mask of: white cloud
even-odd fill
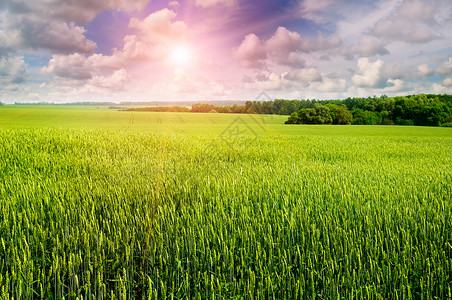
[[[448,61],[444,62],[440,67],[438,70],[438,73],[441,75],[447,75],[452,74],[452,58],[449,58]]]
[[[319,81],[311,83],[311,88],[317,91],[322,92],[341,92],[346,90],[347,86],[347,82],[345,79],[339,78],[330,78],[326,76],[327,77],[323,77],[322,81]]]
[[[285,79],[285,73],[281,74],[278,74],[271,72],[268,75],[268,80],[261,83],[262,89],[265,90],[276,90],[280,91],[283,90],[288,89],[294,85],[290,82]]]
[[[136,28],[140,30],[140,36],[143,41],[154,44],[168,44],[181,43],[186,39],[187,27],[185,23],[181,21],[171,22],[178,15],[173,11],[166,8],[151,14],[142,21],[135,18],[130,19],[129,28]]]
[[[418,72],[421,77],[425,77],[429,76],[433,74],[433,71],[429,68],[428,64],[424,63],[425,64],[418,65],[417,68]]]
[[[363,35],[363,33],[368,34],[369,29],[373,27],[375,23],[391,14],[397,6],[397,1],[391,0],[381,0],[377,2],[372,2],[376,6],[370,5],[365,1],[341,3],[341,6],[335,8],[339,10],[341,17],[336,17],[337,21],[337,32],[345,39],[354,38]],[[362,3],[362,6],[358,5]]]
[[[326,22],[325,13],[326,10],[333,5],[335,1],[333,0],[305,0],[301,2],[300,7],[300,13],[302,17],[303,18],[307,20],[313,21],[317,23],[322,23]]]
[[[115,9],[130,11],[143,9],[150,0],[35,0],[31,1],[27,0],[10,0],[4,5],[9,12],[15,15],[32,15],[44,19],[64,20],[70,22],[85,23],[90,21],[96,17],[101,11]]]
[[[119,69],[127,67],[135,62],[146,61],[158,61],[163,59],[167,53],[167,47],[160,45],[153,45],[142,42],[136,35],[129,35],[124,38],[124,45],[122,50],[115,49],[112,55],[109,56],[101,54],[95,54],[89,57],[87,61],[90,66],[101,69]]]
[[[125,70],[121,69],[114,72],[114,73],[109,76],[94,76],[88,83],[88,85],[90,85],[94,86],[98,88],[101,88],[113,90],[118,90],[122,89],[125,84],[129,81],[130,77],[129,73]]]
[[[271,38],[265,42],[265,50],[271,58],[273,62],[283,65],[291,65],[289,66],[299,67],[303,66],[305,62],[299,52],[299,51],[303,45],[303,41],[300,35],[296,32],[292,32],[283,27],[278,27],[278,28]]]
[[[111,55],[98,54],[86,55],[80,53],[76,53],[68,55],[53,55],[47,66],[41,69],[42,73],[56,76],[53,80],[61,84],[63,87],[56,87],[64,90],[64,85],[83,85],[89,91],[96,91],[100,89],[120,90],[129,80],[131,76],[127,70],[131,65],[138,62],[143,63],[149,62],[158,63],[163,63],[172,45],[177,43],[179,39],[185,36],[186,26],[184,22],[171,22],[175,17],[175,13],[166,9],[151,14],[142,21],[134,18],[129,22],[131,27],[140,29],[139,35],[125,35],[123,49],[114,49]]]
[[[302,54],[312,52],[334,48],[339,46],[342,42],[338,36],[333,35],[327,38],[320,34],[315,38],[309,38],[303,39],[299,33],[291,31],[284,27],[280,26],[270,38],[266,41],[262,41],[254,34],[248,34],[239,47],[233,50],[233,55],[235,59],[241,62],[242,66],[250,68],[265,68],[269,63],[266,58],[273,64],[289,66],[295,68],[303,67],[305,64]]]
[[[35,0],[10,0],[2,4],[3,10],[0,17],[1,22],[0,33],[0,55],[3,53],[12,53],[22,50],[33,50],[46,49],[50,50],[52,54],[91,53],[97,48],[96,43],[86,38],[85,34],[86,32],[85,28],[76,24],[84,24],[94,19],[101,11],[115,9],[131,11],[144,8],[150,0]]]
[[[0,55],[0,87],[5,85],[22,83],[26,79],[27,75],[26,70],[26,65],[24,61],[23,57],[17,56],[7,56],[1,57]]]
[[[266,41],[266,47],[268,52],[274,56],[287,56],[289,53],[298,51],[307,53],[310,52],[329,49],[337,47],[341,45],[342,41],[339,36],[335,35],[325,38],[320,32],[316,38],[307,37],[303,39],[299,33],[297,32],[290,31],[284,27],[280,26],[269,40]]]
[[[233,50],[233,57],[241,63],[243,67],[250,68],[261,68],[265,66],[264,60],[266,59],[267,55],[264,47],[260,39],[254,34],[248,34],[243,41],[239,47]]]
[[[355,55],[358,55],[362,57],[371,57],[377,55],[381,55],[381,56],[389,54],[389,51],[385,47],[383,42],[379,39],[375,37],[367,35],[363,35],[365,36],[361,36],[358,42],[358,45],[354,46],[344,47],[342,53],[347,57],[351,57]]]
[[[410,86],[406,84],[403,80],[397,79],[394,80],[390,79],[387,81],[388,86],[383,89],[384,94],[385,93],[389,93],[398,92],[406,90],[410,88]]]
[[[237,5],[237,0],[195,0],[195,2],[194,2],[196,6],[205,8],[219,5],[223,5],[227,6],[232,7]]]
[[[382,84],[383,78],[383,71],[384,63],[381,59],[374,62],[370,62],[368,58],[359,58],[357,65],[359,72],[359,74],[353,76],[351,80],[356,86],[363,87],[376,87]]]
[[[291,95],[294,97],[316,97],[321,94],[326,93],[331,96],[335,96],[339,93],[346,91],[348,85],[346,80],[337,76],[334,74],[320,74],[316,68],[308,68],[306,69],[296,70],[288,72],[277,73],[269,71],[264,71],[257,74],[256,81],[246,76],[243,81],[242,81],[247,89],[252,89],[257,91],[262,90],[267,90],[277,91],[282,98]]]
[[[281,56],[276,58],[276,62],[279,64],[289,66],[293,68],[300,68],[305,66],[306,62],[303,57],[302,54],[295,52],[291,52],[286,56],[281,57]]]
[[[174,75],[172,80],[173,90],[178,93],[197,93],[200,88],[199,86],[199,82],[198,82],[193,78],[185,71],[181,69],[177,69],[174,71]]]
[[[9,33],[8,33],[1,29],[1,26],[0,28],[0,57],[5,56],[10,53],[11,53],[15,52],[14,45],[18,45],[17,37],[13,36]]]
[[[321,81],[322,77],[318,70],[314,68],[306,68],[308,69],[295,70],[288,73],[285,77],[287,79],[292,81],[303,82],[310,82]]]
[[[439,7],[436,1],[408,0],[404,0],[392,14],[378,21],[374,26],[372,30],[372,33],[377,36],[386,38],[392,41],[404,41],[410,43],[425,43],[440,37],[429,28],[436,23],[435,16],[436,12]]]
[[[452,87],[452,77],[449,77],[443,80],[445,81],[442,82],[442,86],[443,85],[447,87]]]
[[[304,52],[310,52],[322,50],[327,50],[338,47],[342,44],[342,39],[337,35],[332,35],[326,38],[325,38],[320,32],[316,38],[311,38],[309,37],[304,39],[300,50]]]
[[[56,76],[64,78],[68,78],[78,80],[84,80],[92,78],[91,70],[91,66],[87,62],[86,57],[78,53],[68,55],[54,55],[49,62],[47,67],[42,67],[42,72],[45,74],[52,74]]]
[[[303,39],[302,41],[301,35],[296,32],[292,32],[288,30],[284,27],[278,27],[276,31],[270,39],[266,41],[266,47],[267,51],[271,54],[275,56],[286,56],[290,53],[299,50],[303,44]]]
[[[145,86],[143,92],[146,93],[151,93],[153,97],[160,99],[182,100],[180,99],[193,100],[194,96],[202,98],[210,98],[214,96],[217,99],[231,99],[230,90],[225,83],[217,80],[201,72],[185,70],[178,68],[170,74],[168,74],[169,80],[156,80],[153,86]]]
[[[55,20],[48,18],[42,18],[33,14],[21,15],[16,15],[6,12],[0,18],[3,22],[0,31],[0,41],[2,45],[0,48],[0,53],[9,49],[10,53],[18,50],[41,49],[48,49],[55,53],[72,53],[76,52],[85,53],[92,53],[98,45],[92,41],[88,40],[85,36],[86,30],[82,27],[76,25],[72,22],[67,23],[60,20]]]
[[[84,35],[86,31],[83,27],[77,26],[73,23],[67,23],[55,21],[37,20],[31,20],[27,18],[23,18],[22,20],[17,20],[14,25],[17,29],[16,34],[21,37],[20,43],[17,47],[32,49],[48,49],[56,53],[72,53],[76,52],[83,53],[92,53],[97,47],[96,43],[87,39]]]
[[[398,15],[403,18],[408,20],[419,21],[426,23],[435,23],[435,17],[434,15],[438,7],[434,1],[412,0],[404,0],[397,11]]]
[[[178,1],[170,1],[168,4],[169,7],[179,7],[180,5]]]
[[[438,83],[434,83],[432,86],[432,93],[439,94],[452,94],[452,87],[448,86],[444,86],[444,85]]]

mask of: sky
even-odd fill
[[[390,96],[425,93],[452,94],[452,0],[178,0],[0,0],[0,101],[4,103],[25,102],[131,101],[186,100],[255,100],[263,91],[272,99],[337,99],[386,95]]]

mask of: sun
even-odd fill
[[[179,45],[175,47],[174,47],[169,54],[169,63],[176,66],[181,66],[186,65],[190,63],[192,59],[192,52],[190,48],[188,46],[184,45]]]

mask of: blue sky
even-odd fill
[[[0,101],[8,103],[46,101],[61,102],[86,101],[217,100],[252,100],[264,91],[274,98],[301,99],[325,99],[380,95],[398,95],[420,93],[452,93],[452,31],[452,2],[448,0],[283,0],[191,0],[185,1],[151,0],[0,0]]]

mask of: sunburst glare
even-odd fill
[[[191,63],[193,59],[193,53],[191,49],[186,45],[179,45],[175,47],[174,47],[169,54],[168,59],[168,63],[171,65],[178,66],[178,67],[187,65]]]

